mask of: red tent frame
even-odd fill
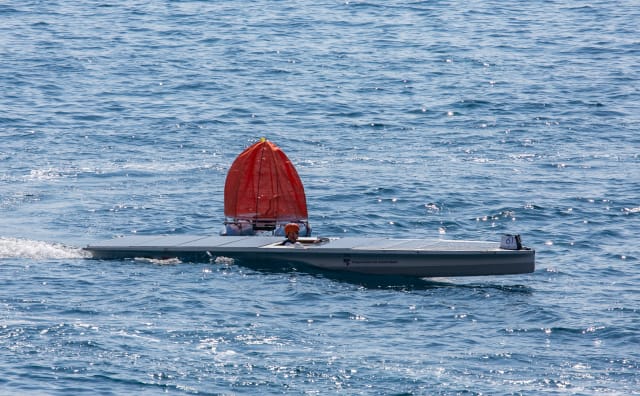
[[[246,149],[236,158],[228,172],[225,183],[224,198],[224,213],[227,218],[227,222],[249,222],[255,230],[274,230],[277,224],[288,222],[299,222],[307,224],[308,215],[304,188],[300,178],[293,164],[280,148],[266,139],[262,139]]]

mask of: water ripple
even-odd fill
[[[296,4],[180,1],[165,4],[21,3],[0,3],[0,108],[0,208],[2,212],[0,314],[0,384],[7,392],[68,394],[123,393],[319,393],[458,394],[530,393],[631,394],[639,388],[638,329],[638,247],[639,211],[637,9],[632,2],[537,3],[319,1]],[[219,233],[226,171],[237,154],[262,135],[278,143],[294,162],[305,184],[314,232],[325,235],[423,237],[497,240],[502,233],[519,233],[537,252],[537,272],[523,276],[458,279],[417,279],[342,276],[286,266],[263,268],[262,262],[90,261],[79,247],[96,240],[130,234]]]

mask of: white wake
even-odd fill
[[[88,258],[92,256],[88,253],[80,248],[67,246],[59,243],[52,243],[48,242],[17,238],[12,238],[0,237],[0,258],[18,258],[41,259],[67,259]]]

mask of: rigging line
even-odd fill
[[[255,202],[254,221],[254,225],[258,218],[258,212],[260,196],[260,189],[262,173],[262,167],[264,159],[264,155],[266,144],[266,142],[263,142],[260,155],[260,163],[259,163],[257,183]]]

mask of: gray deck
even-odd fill
[[[282,238],[267,236],[206,236],[188,235],[144,236],[134,235],[93,244],[85,248],[97,259],[121,259],[142,257],[155,258],[179,258],[185,261],[208,261],[220,256],[233,258],[244,263],[287,262],[304,264],[327,270],[348,271],[371,274],[404,275],[424,277],[435,276],[497,275],[533,272],[535,265],[535,252],[529,249],[517,250],[502,250],[497,242],[441,240],[377,238],[356,237],[352,238],[301,238],[305,242],[297,247],[280,246]]]

